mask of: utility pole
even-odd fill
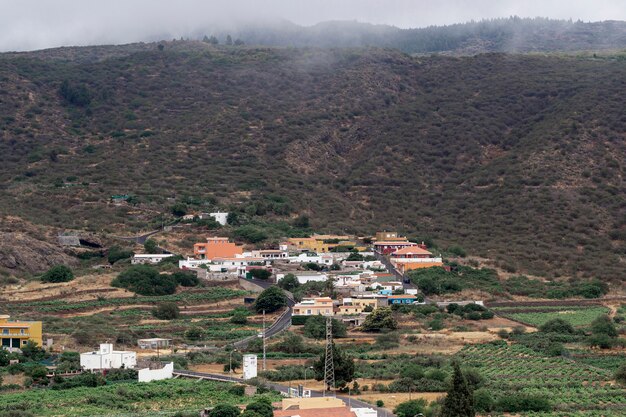
[[[326,323],[326,344],[325,357],[324,380],[325,384],[324,391],[323,395],[326,396],[326,391],[334,389],[335,385],[334,365],[333,354],[332,326],[332,318],[329,316],[327,316]]]
[[[266,369],[266,349],[265,320],[265,310],[263,310],[263,328],[262,332],[263,350],[263,365],[262,367],[264,372]]]

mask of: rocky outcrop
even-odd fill
[[[52,266],[59,264],[63,264],[73,266],[78,264],[78,260],[66,254],[60,246],[36,239],[26,234],[18,232],[4,232],[0,231],[0,268],[6,269],[15,274],[24,274],[22,273],[34,274],[44,272]]]

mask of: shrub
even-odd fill
[[[297,278],[294,274],[286,274],[286,275],[279,280],[278,279],[277,285],[281,288],[283,289],[291,292],[300,286],[300,284]]]
[[[178,318],[180,316],[180,312],[178,306],[174,303],[161,303],[155,307],[152,311],[153,317],[163,320],[170,320]]]
[[[113,246],[109,248],[108,257],[108,263],[113,264],[120,260],[125,259],[132,257],[134,254],[133,250],[123,249],[118,246]]]
[[[248,322],[247,314],[241,312],[237,312],[230,318],[230,322],[234,324],[243,325],[247,324]]]
[[[256,269],[251,269],[249,272],[252,277],[256,279],[265,280],[269,279],[272,275],[271,271],[267,270],[268,269],[254,268]]]
[[[185,332],[185,337],[190,340],[195,341],[199,340],[204,336],[204,332],[201,328],[197,327],[192,327]]]
[[[258,312],[266,311],[264,312],[270,313],[278,310],[287,305],[287,298],[283,291],[279,287],[273,286],[264,290],[257,298],[255,302],[255,310]]]
[[[71,269],[64,265],[56,265],[51,268],[45,273],[42,276],[40,281],[48,283],[53,283],[68,282],[74,279],[74,275]]]
[[[150,296],[155,296],[172,294],[176,291],[177,283],[176,279],[171,275],[163,274],[159,274],[156,269],[148,265],[134,265],[122,272],[110,283],[113,286],[127,289],[141,295]]]
[[[159,253],[157,242],[153,239],[147,239],[144,244],[144,249],[147,254],[152,254]]]
[[[393,316],[393,312],[390,308],[384,307],[386,308],[379,308],[375,310],[370,314],[366,318],[361,328],[364,332],[377,332],[385,330],[395,330],[397,327],[397,323]]]
[[[246,408],[246,412],[255,412],[262,417],[273,417],[273,408],[271,403],[264,401],[260,400],[250,403]]]
[[[552,407],[551,403],[546,397],[535,395],[524,394],[508,393],[507,395],[499,398],[496,402],[494,408],[495,410],[500,411],[514,413],[532,411],[551,411]]]
[[[218,404],[209,412],[208,417],[239,417],[241,413],[238,407],[226,404]]]
[[[591,324],[591,328],[592,334],[597,335],[605,335],[611,338],[615,338],[618,334],[615,326],[609,316],[605,315],[601,315],[594,320]]]
[[[380,408],[383,407],[384,407],[384,401],[382,400],[377,400],[376,402],[376,406]]]
[[[170,275],[174,278],[178,285],[185,287],[191,287],[198,286],[200,282],[199,278],[197,276],[194,272],[184,271],[177,271]]]
[[[484,389],[479,389],[474,392],[474,405],[476,410],[480,412],[489,412],[493,410],[494,404],[494,400],[491,394],[488,390]]]
[[[413,417],[424,412],[427,404],[426,400],[421,398],[416,400],[411,400],[401,403],[394,409],[394,413],[399,417]]]
[[[267,239],[267,234],[261,229],[257,227],[250,225],[242,226],[234,230],[233,235],[237,238],[246,241],[250,243],[257,243]]]
[[[555,333],[574,334],[575,331],[571,324],[564,320],[559,318],[554,319],[550,320],[543,324],[539,329],[541,332],[548,333]]]

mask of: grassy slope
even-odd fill
[[[165,198],[192,195],[240,205],[267,193],[285,196],[296,211],[309,211],[318,229],[371,232],[385,227],[464,246],[469,252],[536,273],[580,274],[616,279],[623,270],[626,196],[624,181],[624,87],[626,64],[623,60],[562,57],[485,55],[463,58],[412,58],[389,50],[343,50],[230,48],[216,49],[203,44],[176,42],[159,52],[155,45],[93,49],[83,48],[0,56],[0,133],[0,153],[2,157],[0,213],[16,213],[43,223],[100,230],[147,227],[156,217],[148,212],[107,206],[108,195],[119,193],[137,194],[145,207],[159,209],[171,204]],[[88,109],[66,105],[57,93],[63,79],[85,86],[93,97]],[[55,180],[76,184],[68,187],[54,187]]]

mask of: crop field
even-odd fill
[[[599,316],[609,312],[608,308],[601,306],[542,306],[538,307],[520,307],[492,308],[498,315],[536,327],[540,326],[550,320],[557,318],[563,319],[575,327],[579,327],[588,326],[593,320]]]
[[[574,362],[561,357],[545,357],[522,345],[490,344],[466,346],[458,355],[464,365],[475,368],[485,377],[487,388],[497,397],[505,396],[509,394],[526,394],[546,397],[552,402],[555,412],[551,413],[530,413],[522,415],[535,416],[606,416],[604,417],[623,415],[626,411],[626,390],[618,386],[611,385],[612,371],[601,369]],[[602,414],[593,414],[597,411]]]
[[[622,353],[601,354],[597,353],[590,353],[590,351],[582,351],[579,353],[573,353],[570,357],[577,362],[595,367],[609,370],[610,372],[614,372],[622,364],[626,363],[626,354]]]
[[[61,300],[35,301],[10,305],[10,309],[17,312],[28,311],[33,311],[45,313],[51,313],[68,312],[118,306],[142,304],[152,304],[168,302],[191,304],[221,300],[244,296],[248,292],[241,290],[235,290],[227,288],[216,287],[201,290],[185,291],[176,294],[160,296],[139,296],[120,298],[100,298],[95,300],[78,302],[74,303]]]
[[[84,416],[137,416],[172,415],[177,411],[198,412],[203,408],[219,403],[240,404],[252,401],[253,397],[240,397],[229,392],[230,384],[206,381],[178,379],[145,383],[121,383],[97,387],[83,387],[64,390],[38,389],[0,395],[0,411],[12,411],[27,410],[38,416],[65,416],[69,417]],[[269,399],[276,400],[277,396],[270,395]]]

